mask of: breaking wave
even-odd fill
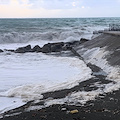
[[[83,32],[80,30],[73,30],[63,31],[59,30],[61,31],[48,31],[41,33],[43,32],[39,33],[41,32],[29,32],[31,33],[27,32],[20,33],[18,32],[13,32],[0,34],[0,44],[11,43],[25,43],[33,41],[38,41],[36,42],[45,41],[50,41],[48,42],[55,41],[53,42],[58,41],[65,41],[63,42],[72,41],[76,41],[74,40],[78,41],[81,39],[79,38],[85,37],[90,39],[92,35],[91,33],[87,33]]]

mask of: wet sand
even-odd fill
[[[35,103],[32,101],[21,107],[7,112],[3,115],[5,117],[0,119],[1,120],[119,120],[120,118],[120,90],[115,91],[111,93],[108,93],[103,95],[99,95],[95,100],[89,101],[84,105],[80,105],[78,106],[65,104],[59,105],[60,104],[49,106],[51,107],[44,108],[40,110],[36,110],[26,111],[26,109],[30,107],[28,106],[44,105],[44,100],[48,99],[49,98],[55,99],[59,98],[63,98],[72,92],[80,91],[84,90],[85,91],[90,91],[100,89],[97,87],[92,85],[98,81],[102,84],[107,84],[113,82],[105,78],[107,76],[94,74],[94,73],[98,73],[101,69],[95,65],[89,64],[88,65],[92,70],[95,77],[80,83],[76,86],[70,89],[61,90],[53,92],[44,93],[43,96],[44,96],[41,102]],[[98,37],[79,46],[80,47],[75,48],[80,55],[81,53],[80,49],[84,46],[86,48],[102,47],[106,47],[106,50],[111,51],[111,55],[110,53],[106,58],[111,66],[120,66],[120,36],[113,35],[109,34],[103,34]],[[72,110],[77,110],[77,112],[75,113],[71,113]],[[8,115],[13,115],[11,116]]]

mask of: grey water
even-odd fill
[[[0,19],[0,43],[25,43],[31,41],[42,41],[40,40],[47,41],[64,41],[81,40],[79,39],[83,37],[86,38],[91,39],[91,38],[93,31],[97,30],[101,30],[105,29],[109,27],[109,24],[115,23],[116,24],[120,24],[120,18],[32,18],[30,19]]]

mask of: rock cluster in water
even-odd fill
[[[71,50],[72,47],[76,46],[85,42],[88,41],[87,39],[83,38],[81,38],[80,41],[67,42],[63,42],[49,43],[46,44],[42,47],[41,47],[38,45],[37,45],[32,48],[31,45],[23,46],[25,47],[20,47],[15,50],[9,50],[5,49],[5,51],[8,51],[18,53],[34,52],[40,52],[44,53],[59,52],[69,50]],[[0,49],[0,52],[2,52],[4,51]]]

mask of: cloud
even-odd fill
[[[86,8],[84,7],[86,6],[82,6],[82,9]]]
[[[34,2],[31,1],[33,0],[29,0],[33,3],[33,7],[32,8],[34,9],[42,7],[42,8],[49,9],[70,9],[74,7],[80,7],[83,0],[34,0]]]
[[[14,18],[19,17],[65,17],[69,15],[70,16],[72,16],[73,11],[75,11],[75,10],[78,6],[80,2],[78,1],[80,0],[77,0],[73,2],[73,0],[53,0],[51,3],[51,0],[33,0],[35,1],[31,0],[8,0],[9,2],[5,0],[4,1],[5,2],[6,1],[6,2],[6,4],[0,4],[0,17],[16,17]],[[3,0],[1,0],[0,1],[3,2]],[[69,13],[70,11],[70,15]]]
[[[76,3],[74,2],[72,2],[72,6],[75,7],[76,5]]]
[[[85,10],[82,10],[82,8],[75,7],[71,6],[73,7],[69,7],[62,9],[64,8],[58,8],[50,9],[42,7],[40,7],[34,8],[33,5],[35,3],[32,3],[28,0],[10,0],[10,3],[8,4],[4,4],[0,5],[0,17],[9,18],[22,18],[20,17],[25,18],[44,18],[48,17],[46,18],[57,17],[77,17],[84,14],[85,12]]]
[[[10,18],[8,17],[18,18],[25,17],[23,18],[28,18],[37,17],[35,18],[44,17],[88,17],[109,16],[117,15],[116,16],[120,15],[120,8],[118,3],[120,0],[114,0],[116,1],[110,0],[103,0],[99,1],[93,0],[56,0],[0,0],[0,17],[5,18],[5,17]]]
[[[29,6],[30,6],[32,5],[27,3],[29,2],[26,0],[18,1],[20,0],[10,0],[10,2],[6,4],[0,4],[0,17],[25,17],[26,15],[26,17],[30,16],[30,13],[31,15],[33,11],[30,9],[29,10]],[[21,2],[23,3],[20,3]]]
[[[29,0],[10,0],[10,2],[6,4],[0,4],[0,17],[3,18],[28,18],[37,17],[35,18],[40,17],[55,17],[53,16],[58,15],[58,12],[59,14],[61,10],[59,9],[55,10],[53,9],[49,10],[41,7],[32,9],[31,7],[33,6],[33,2],[32,4]]]
[[[8,4],[10,1],[11,0],[0,0],[0,4]]]

